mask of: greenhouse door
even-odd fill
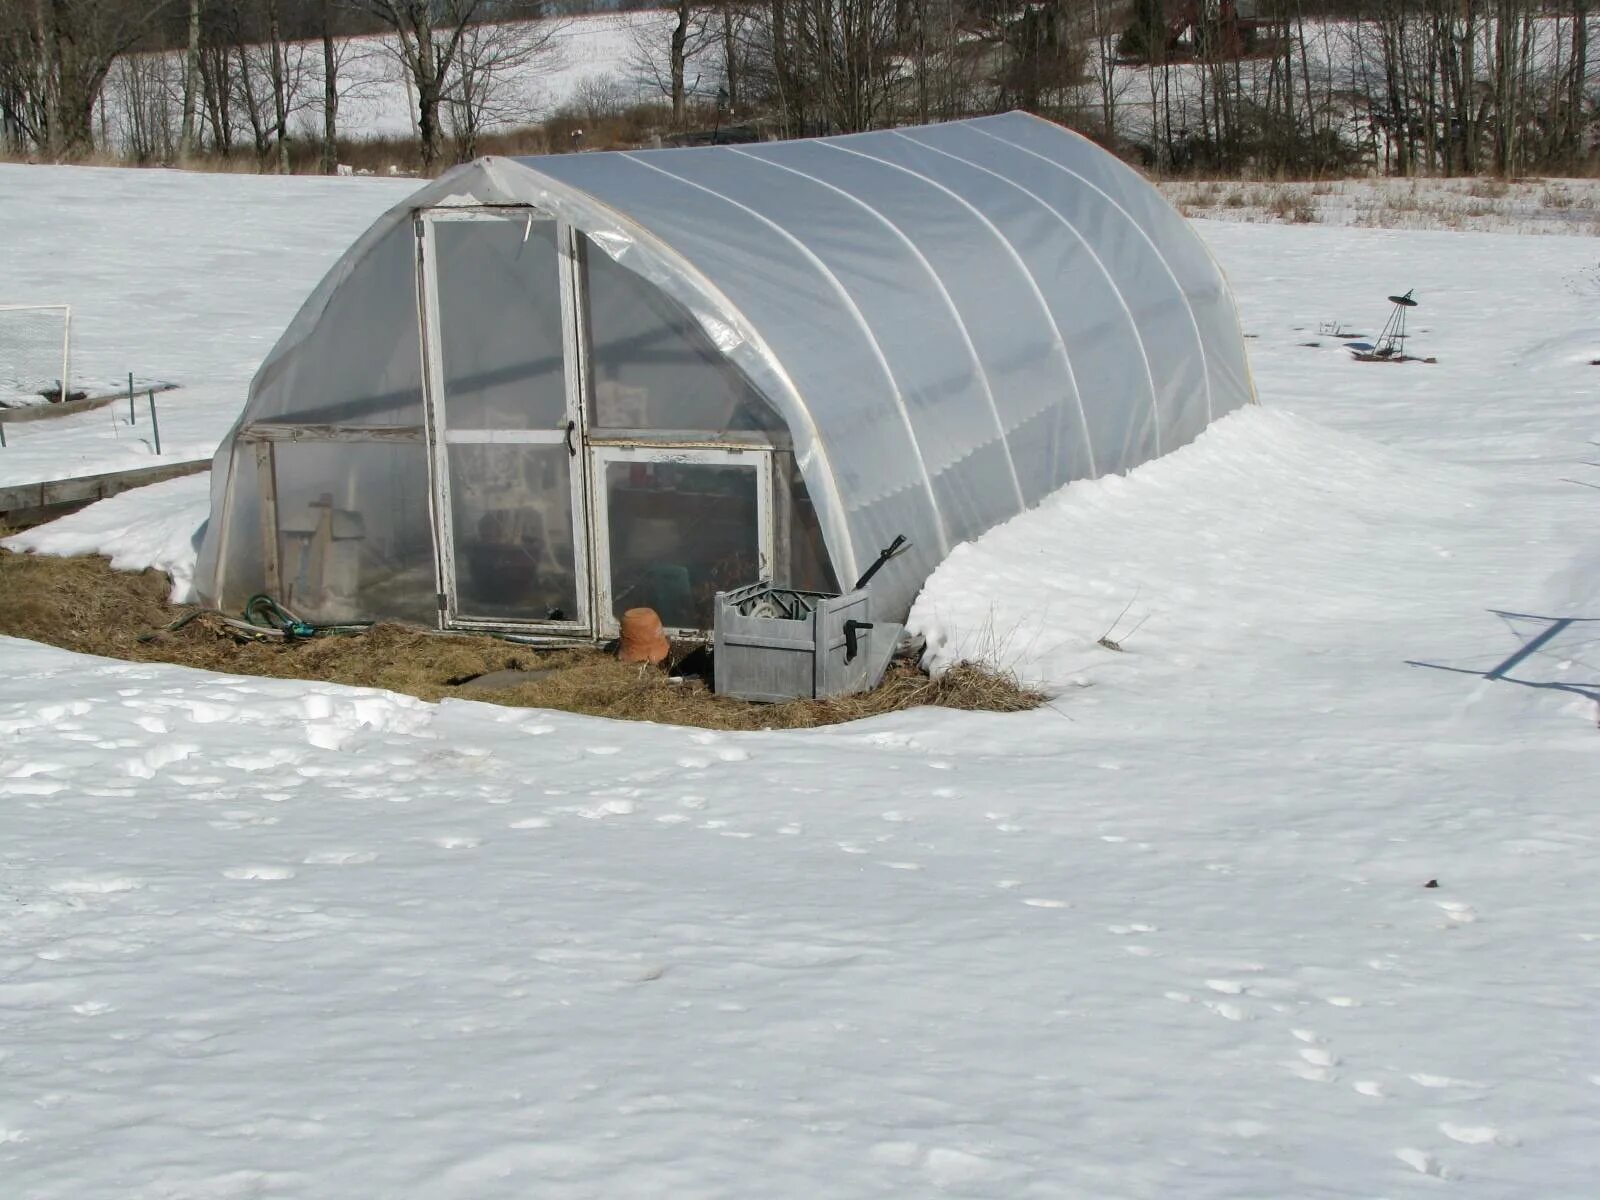
[[[574,272],[569,229],[528,207],[425,211],[419,219],[429,423],[442,626],[508,628],[566,636],[586,634],[591,630],[585,527],[573,298]]]
[[[595,445],[591,451],[598,606],[597,617],[602,633],[615,634],[621,613],[636,606],[656,609],[669,633],[692,634],[712,629],[714,593],[772,577],[772,454],[766,447],[716,449],[661,446]]]

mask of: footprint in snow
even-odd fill
[[[223,873],[224,877],[237,881],[281,881],[294,878],[296,873],[293,869],[285,866],[265,865],[251,865],[227,869]]]
[[[1486,1086],[1482,1083],[1445,1076],[1426,1073],[1415,1073],[1408,1076],[1413,1082],[1423,1087],[1431,1089],[1446,1089],[1453,1088],[1480,1089]]]
[[[1288,1063],[1287,1066],[1291,1073],[1304,1080],[1322,1083],[1330,1082],[1334,1077],[1333,1072],[1327,1068],[1305,1063]]]
[[[65,880],[51,885],[51,890],[68,895],[101,895],[117,893],[139,889],[143,886],[142,881],[128,877],[87,877]]]
[[[1444,1165],[1435,1156],[1417,1148],[1403,1147],[1394,1151],[1395,1157],[1419,1173],[1439,1178],[1448,1178]]]
[[[1468,1145],[1494,1145],[1507,1147],[1519,1144],[1515,1137],[1505,1134],[1492,1126],[1470,1126],[1443,1121],[1439,1126],[1441,1132],[1456,1142]]]
[[[921,1168],[935,1186],[941,1189],[960,1188],[976,1184],[989,1178],[1000,1168],[1000,1164],[976,1154],[952,1148],[936,1147],[929,1150]]]
[[[375,852],[355,850],[326,850],[309,853],[302,861],[307,865],[324,865],[337,866],[370,864],[379,857]]]

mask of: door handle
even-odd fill
[[[846,641],[846,653],[844,661],[849,664],[856,658],[859,652],[859,642],[858,633],[862,630],[869,630],[874,627],[873,623],[851,619],[846,621],[843,626],[843,631]]]
[[[575,420],[569,420],[565,428],[564,437],[566,447],[570,457],[577,457],[577,449],[573,440],[573,435],[576,428],[576,424]]]

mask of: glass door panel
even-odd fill
[[[447,445],[451,494],[451,536],[453,540],[457,612],[463,617],[502,621],[569,622],[580,621],[583,608],[575,548],[570,459],[564,445],[453,442]]]
[[[596,556],[601,620],[607,633],[617,631],[620,614],[633,607],[655,608],[667,629],[688,633],[711,629],[715,593],[771,577],[772,551],[771,494],[771,454],[763,450],[687,449],[601,446],[594,449]]]
[[[589,623],[576,365],[570,361],[573,272],[568,231],[554,220],[526,208],[429,211],[422,219],[426,328],[429,351],[429,394],[444,623],[451,625],[523,626],[565,633],[586,631]]]

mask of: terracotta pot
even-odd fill
[[[657,666],[666,659],[670,651],[670,645],[665,635],[660,617],[654,609],[643,607],[626,610],[622,615],[619,657],[621,662],[646,662]]]

